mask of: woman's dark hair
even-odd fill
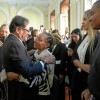
[[[74,29],[71,33],[72,36],[73,33],[79,35],[80,38],[79,41],[82,39],[82,34],[80,29],[78,28]]]
[[[72,36],[73,33],[79,35],[80,38],[79,39],[78,44],[82,39],[82,34],[79,28],[74,29],[71,33]],[[76,46],[76,44],[73,40],[73,38],[71,43],[70,43],[68,47],[74,50]]]
[[[43,32],[47,37],[47,41],[50,45],[49,48],[53,43],[53,35],[49,33],[45,32]]]
[[[20,16],[15,16],[12,20],[9,27],[10,33],[11,33],[15,32],[16,27],[23,28],[29,23],[29,20],[27,18]]]
[[[59,33],[57,29],[56,29],[51,32],[53,33],[57,33],[58,34]]]

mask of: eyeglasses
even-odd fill
[[[31,31],[23,28],[21,29],[24,30],[28,33]]]

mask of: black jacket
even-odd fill
[[[90,92],[95,98],[95,100],[100,100],[100,33],[98,36],[97,43],[96,47],[93,53],[93,55],[91,61],[90,68],[91,66],[90,71],[88,78],[88,84]]]
[[[65,44],[60,42],[60,44],[59,42],[53,52],[54,57],[55,55],[56,61],[61,60],[61,64],[55,64],[55,75],[59,76],[57,75],[61,74],[64,75],[65,74],[64,71],[65,73],[66,61],[67,53],[67,49]]]
[[[0,71],[1,73],[3,62],[3,45],[0,47]],[[7,37],[2,37],[1,39],[0,37],[0,41],[3,43],[4,43],[4,42],[6,38]]]

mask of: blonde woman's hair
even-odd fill
[[[93,29],[90,22],[89,23],[88,32],[87,30],[88,33],[90,45],[90,53],[89,51],[90,55],[91,56],[92,56],[94,43],[94,38],[96,33],[95,29],[94,31]],[[86,11],[85,10],[84,15],[85,15],[87,20],[89,20],[90,16],[91,16],[90,11],[90,9]]]
[[[92,26],[91,28],[91,23],[89,22],[88,32],[87,30],[89,37],[89,41],[94,37],[93,30]],[[87,20],[89,20],[90,16],[91,16],[90,13],[90,9],[86,11],[85,10],[84,15],[85,15]]]

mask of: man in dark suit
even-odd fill
[[[3,67],[2,65],[3,65],[3,44],[5,40],[9,33],[9,26],[7,24],[2,24],[0,28],[0,80],[1,80],[1,72]],[[3,99],[6,100],[5,96],[6,97],[5,88],[4,88],[4,81],[2,82],[0,81],[0,100]],[[5,98],[5,99],[4,98]]]
[[[66,45],[63,43],[61,43],[61,39],[60,39],[59,35],[58,35],[55,33],[53,33],[55,45],[52,51],[52,53],[55,57],[56,59],[54,73],[55,74],[54,81],[53,85],[52,92],[51,100],[64,100],[65,98],[65,79],[64,81],[65,69],[66,64],[67,50]]]
[[[11,35],[10,33],[9,35],[6,39],[3,45],[4,48],[3,53],[4,54],[3,57],[3,65],[6,70],[7,74],[9,72],[13,72],[19,74],[21,74],[23,77],[28,78],[30,77],[38,74],[41,73],[44,68],[44,64],[47,63],[53,63],[54,61],[54,56],[51,56],[49,55],[43,59],[44,60],[37,63],[38,64],[33,64],[31,60],[29,55],[28,54],[26,49],[25,48],[25,47],[22,42],[27,38],[29,31],[29,20],[21,16],[15,16],[12,20],[10,26],[10,31]],[[27,85],[23,83],[20,83],[17,79],[16,77],[16,80],[8,81],[8,99],[11,100],[30,100],[30,96],[32,100],[32,94],[35,92],[33,91],[30,92],[30,89],[28,89]]]
[[[1,71],[2,63],[3,51],[3,47],[2,47],[6,37],[8,36],[9,32],[9,26],[6,24],[2,24],[0,28],[0,73]]]

